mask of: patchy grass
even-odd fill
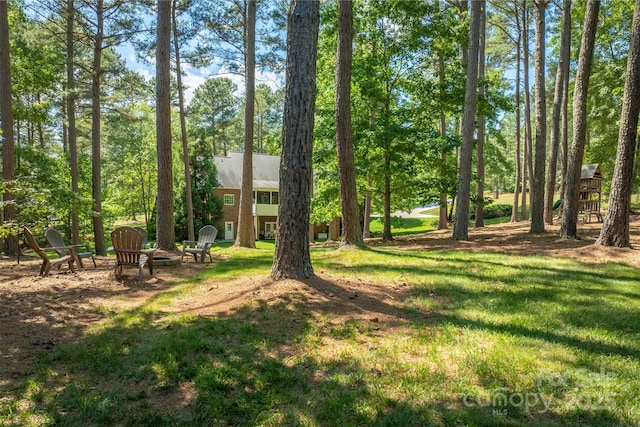
[[[175,288],[138,309],[117,311],[75,345],[61,346],[41,355],[37,372],[33,376],[16,380],[9,391],[0,391],[0,425],[117,425],[132,426],[289,425],[514,426],[525,425],[550,426],[583,425],[616,426],[640,424],[640,322],[640,271],[620,264],[593,265],[555,258],[449,251],[402,250],[388,245],[364,251],[336,251],[331,248],[313,249],[313,262],[319,280],[304,282],[268,297],[259,294],[230,311],[213,315],[178,310],[180,297],[207,298],[202,288],[217,286],[230,293],[240,281],[269,275],[274,247],[261,244],[259,249],[215,248],[219,263],[201,272],[197,279],[176,284]]]

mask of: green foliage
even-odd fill
[[[442,13],[432,3],[400,2],[390,9],[385,2],[354,2],[354,51],[352,81],[352,116],[354,149],[360,199],[368,192],[372,197],[374,212],[382,212],[386,180],[390,183],[391,199],[391,210],[408,209],[425,200],[431,200],[442,187],[454,187],[455,161],[451,159],[439,165],[443,153],[452,153],[458,140],[448,137],[440,138],[437,131],[438,111],[458,111],[462,101],[450,95],[463,83],[460,73],[447,72],[444,92],[448,97],[433,97],[433,77],[428,70],[437,66],[428,60],[433,50],[446,49],[449,61],[458,54],[450,42],[457,37],[456,27],[444,23],[454,15],[447,12]],[[316,105],[316,124],[314,153],[315,185],[313,207],[313,217],[320,221],[338,215],[340,209],[335,140],[334,80],[336,40],[336,3],[325,3],[322,10],[323,15],[319,51],[318,93]],[[447,70],[460,69],[458,60],[451,60]],[[422,25],[421,17],[429,17],[432,21],[429,26]]]
[[[188,108],[188,112],[193,126],[201,130],[211,140],[215,155],[220,155],[232,146],[228,140],[228,131],[233,121],[238,119],[238,111],[239,101],[234,94],[237,90],[237,86],[228,78],[219,77],[209,79],[195,90],[193,98]]]
[[[49,204],[49,200],[51,196],[47,189],[37,188],[32,181],[25,179],[20,179],[13,182],[0,181],[0,193],[4,193],[9,187],[14,198],[10,201],[0,200],[0,210],[10,204],[14,206],[17,216],[16,222],[8,221],[3,221],[0,225],[0,238],[4,238],[10,235],[18,236],[22,231],[22,227],[27,226],[31,228],[33,232],[38,233],[43,232],[46,227],[52,225],[53,213],[55,212]]]
[[[280,152],[284,104],[284,88],[275,90],[263,83],[259,83],[256,87],[256,93],[254,145],[256,151],[272,155],[278,155]]]
[[[360,201],[368,194],[372,195],[374,213],[383,213],[385,179],[390,183],[391,211],[409,209],[417,205],[439,201],[441,194],[455,196],[458,182],[456,152],[459,142],[458,120],[464,101],[464,75],[460,61],[459,46],[467,37],[467,26],[452,6],[440,8],[437,2],[395,2],[391,8],[387,2],[354,2],[354,49],[352,80],[352,115],[355,157]],[[335,141],[334,79],[336,40],[336,4],[330,2],[323,5],[323,22],[319,44],[318,85],[314,155],[315,183],[313,206],[313,217],[320,222],[339,214],[340,206]],[[487,117],[487,141],[485,145],[485,162],[488,174],[502,178],[512,170],[505,153],[507,144],[499,124],[501,112],[512,108],[506,92],[507,83],[497,71],[485,75],[486,96],[479,102],[479,108]],[[440,123],[441,114],[445,123],[445,133],[441,136]]]
[[[244,59],[245,55],[244,32],[245,8],[242,3],[229,0],[199,0],[194,2],[193,12],[191,16],[196,23],[196,29],[206,28],[207,31],[196,31],[197,48],[195,54],[212,62],[231,73],[238,74],[244,74]],[[284,69],[284,29],[286,25],[286,6],[279,1],[258,1],[256,17],[258,30],[256,34],[256,64],[259,69],[280,72]]]
[[[51,156],[44,152],[33,147],[21,147],[16,149],[18,159],[16,173],[15,193],[16,197],[18,221],[21,225],[38,225],[46,225],[47,218],[56,218],[60,221],[54,225],[64,229],[69,229],[71,208],[74,204],[80,214],[82,233],[87,232],[90,226],[91,210],[91,200],[83,196],[83,192],[75,195],[70,189],[70,179],[68,169],[68,158]],[[79,167],[82,182],[88,182],[88,158],[79,156]]]
[[[210,146],[205,140],[204,136],[200,136],[191,147],[190,158],[191,162],[190,167],[191,175],[194,221],[195,232],[204,225],[214,225],[218,230],[222,230],[221,225],[223,217],[223,201],[214,194],[214,189],[218,187],[217,172],[213,159]],[[176,237],[179,241],[188,239],[186,208],[184,197],[184,192],[179,189],[176,193],[176,197],[174,203],[176,211]]]
[[[20,3],[10,2],[10,42],[12,93],[16,100],[13,106],[14,121],[32,129],[31,133],[21,136],[20,132],[16,132],[16,139],[24,138],[33,143],[36,135],[33,130],[52,125],[57,93],[55,87],[61,77],[63,70],[60,66],[59,59],[63,48],[59,41],[48,36],[45,29],[33,21],[28,19],[24,11],[13,7]]]
[[[130,106],[125,115],[121,114],[111,114],[107,116],[109,126],[104,133],[106,142],[104,176],[107,177],[103,187],[105,202],[103,207],[108,216],[121,217],[129,219],[135,219],[137,214],[143,213],[145,221],[149,222],[155,202],[157,187],[157,168],[156,139],[154,123],[155,114],[152,108],[143,104],[135,104]]]
[[[510,217],[512,213],[512,205],[506,204],[492,204],[494,203],[484,206],[483,207],[483,215],[485,219],[497,218],[506,217]]]
[[[584,163],[599,163],[603,174],[603,192],[608,193],[611,184],[616,156],[621,108],[624,86],[634,3],[629,1],[623,1],[615,8],[601,8],[598,19],[597,37],[594,52],[594,57],[590,80],[588,98],[588,109],[589,125]],[[584,16],[585,4],[577,2],[572,9],[574,22],[581,22],[578,26],[574,25],[573,40],[580,40],[580,30]]]
[[[351,100],[358,197],[362,201],[371,194],[375,213],[383,212],[385,179],[390,183],[391,212],[439,200],[440,194],[456,197],[459,118],[463,106],[464,86],[460,49],[468,40],[468,23],[455,5],[444,2],[357,0],[354,4],[354,50]],[[60,219],[60,226],[67,229],[72,206],[79,210],[82,232],[91,232],[90,105],[92,5],[85,3],[77,4],[80,22],[75,50],[77,86],[77,121],[80,192],[74,195],[69,189],[68,155],[63,148],[65,51],[59,28],[62,17],[58,8],[39,8],[40,2],[13,1],[9,3],[11,57],[16,134],[16,164],[18,180],[32,186],[31,190],[46,201],[48,214]],[[102,79],[103,216],[107,222],[143,215],[150,229],[156,190],[153,80],[126,69],[124,59],[110,47],[103,50]],[[600,163],[604,176],[604,189],[607,193],[613,171],[633,3],[623,0],[617,7],[601,9],[589,98],[589,131],[585,162]],[[487,69],[484,98],[479,99],[478,110],[487,116],[487,140],[484,147],[485,184],[507,190],[513,188],[515,126],[511,101],[513,86],[505,79],[504,70],[513,68],[514,56],[513,4],[501,2],[488,5]],[[335,143],[334,91],[337,11],[336,2],[322,2],[322,24],[319,46],[314,160],[315,180],[312,219],[320,222],[341,214]],[[224,71],[243,73],[242,3],[201,0],[177,2],[180,40],[184,60],[195,67],[215,63]],[[215,142],[218,155],[225,149],[240,149],[243,133],[243,106],[232,79],[212,78],[196,90],[187,120],[192,135],[204,135],[210,146]],[[279,155],[284,91],[257,84],[255,150]],[[286,9],[280,2],[258,2],[258,69],[282,70],[281,39]],[[115,31],[120,24],[133,33],[152,13],[152,8],[135,2],[116,6],[106,28],[109,45],[122,41]],[[549,5],[549,51],[555,59],[561,13],[559,4]],[[576,58],[584,12],[584,2],[573,2],[572,58]],[[177,219],[183,217],[181,158],[174,156]],[[215,216],[216,206],[202,208],[199,217]],[[138,55],[147,56],[153,40],[148,37],[146,48],[136,48]],[[25,222],[37,221],[37,215],[21,211]],[[142,17],[135,21],[129,12],[135,6]],[[555,77],[554,63],[550,62],[549,82]],[[440,116],[444,117],[444,136],[440,135]]]

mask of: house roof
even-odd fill
[[[599,167],[599,164],[589,164],[587,165],[582,165],[581,174],[581,179],[603,178]]]
[[[263,154],[253,153],[253,189],[279,189],[279,182],[280,156],[274,156]],[[221,188],[240,189],[242,185],[243,159],[243,153],[239,152],[229,152],[227,156],[214,156],[213,160],[217,168],[218,174],[218,181]]]

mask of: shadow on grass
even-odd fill
[[[42,356],[37,374],[21,382],[14,392],[15,400],[0,400],[0,419],[25,420],[29,415],[50,425],[200,426],[223,425],[386,425],[409,426],[442,425],[506,426],[523,425],[624,425],[624,421],[608,411],[530,415],[513,406],[507,414],[496,414],[491,407],[464,406],[459,395],[419,399],[394,374],[375,369],[353,358],[322,359],[314,350],[328,339],[337,342],[364,339],[371,331],[355,326],[351,332],[346,324],[320,329],[321,317],[346,312],[377,313],[418,330],[450,324],[460,329],[473,329],[564,344],[589,353],[602,354],[614,353],[638,358],[638,349],[599,343],[594,344],[572,337],[513,324],[496,324],[442,311],[428,323],[400,301],[392,303],[382,297],[367,301],[345,297],[353,291],[332,280],[314,278],[300,283],[321,296],[332,293],[335,300],[320,297],[311,299],[295,293],[275,296],[271,301],[255,300],[233,313],[215,317],[189,316],[169,320],[143,308],[114,314],[111,322],[100,330],[84,337],[78,344],[58,348]],[[462,269],[469,260],[459,260],[440,269],[429,266],[419,267],[418,275],[432,275],[435,285],[407,290],[405,297],[432,297],[426,291],[434,287],[438,293],[450,292],[442,308],[452,309],[474,299],[481,301],[491,298],[498,300],[498,310],[509,311],[509,302],[537,298],[551,303],[563,299],[563,289],[552,289],[544,293],[526,287],[515,289],[498,288],[489,292],[455,284],[455,275],[486,282],[493,275]],[[436,397],[441,379],[432,372],[418,386]],[[382,263],[369,265],[362,268],[393,268],[400,272],[408,270]],[[596,310],[596,301],[592,307],[576,307],[578,317],[591,314],[583,310]],[[243,260],[265,266],[268,256]],[[24,406],[27,414],[9,418]],[[511,312],[525,312],[527,306],[516,306]],[[539,281],[554,283],[539,272]],[[222,262],[216,268],[232,268]],[[374,351],[363,346],[362,353]],[[504,273],[506,279],[515,269]]]
[[[288,353],[290,346],[304,339],[314,320],[312,316],[313,307],[298,299],[286,299],[270,306],[262,302],[243,308],[233,315],[214,318],[199,317],[167,324],[158,324],[151,313],[140,312],[133,316],[117,316],[113,325],[94,335],[89,335],[78,344],[58,349],[41,360],[39,374],[24,384],[16,395],[33,403],[31,414],[53,425],[174,425],[197,426],[224,425],[297,425],[306,423],[328,425],[358,425],[391,422],[397,425],[424,425],[429,422],[426,411],[380,396],[362,379],[368,376],[357,363],[339,362],[324,363],[306,355],[294,357]],[[364,413],[359,404],[372,399],[377,407],[373,413]],[[9,408],[4,406],[0,416],[6,416]]]
[[[384,373],[372,374],[367,367],[348,359],[326,362],[309,355],[288,355],[290,345],[302,340],[313,329],[311,313],[316,309],[303,301],[294,299],[270,306],[260,303],[244,308],[234,315],[215,318],[197,318],[178,323],[156,324],[150,316],[141,316],[135,324],[122,321],[98,334],[86,338],[81,344],[60,349],[42,361],[42,375],[22,390],[23,396],[29,395],[34,405],[31,411],[52,425],[208,426],[215,425],[387,425],[410,426],[441,425],[483,425],[488,426],[533,424],[521,413],[512,410],[509,416],[497,415],[486,408],[462,406],[458,400],[435,400],[426,404],[417,404],[410,398],[392,397],[386,394]],[[622,425],[608,414],[587,414],[581,415],[582,422],[604,425]],[[551,420],[546,418],[542,424],[548,425]]]

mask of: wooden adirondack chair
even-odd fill
[[[200,255],[200,263],[204,263],[205,255],[208,254],[211,262],[212,258],[210,252],[210,247],[214,244],[217,233],[217,229],[211,225],[206,225],[199,230],[198,235],[198,241],[192,241],[184,240],[183,242],[182,259],[187,252],[193,255],[196,262],[198,262],[198,255]]]
[[[111,235],[112,242],[116,257],[116,264],[114,270],[115,276],[122,275],[123,266],[137,266],[139,271],[137,280],[142,281],[143,266],[147,265],[149,269],[150,275],[153,275],[153,254],[156,249],[142,249],[142,241],[143,237],[141,233],[132,227],[121,227],[114,230]]]
[[[68,253],[68,248],[73,246],[74,253],[77,261],[80,268],[84,268],[82,261],[82,258],[91,258],[95,267],[97,267],[93,253],[88,244],[74,245],[66,245],[61,234],[55,228],[48,228],[45,232],[46,239],[52,247],[57,247],[56,252],[61,256],[62,256]]]
[[[43,248],[40,247],[32,233],[27,227],[24,227],[23,232],[29,246],[33,250],[40,256],[43,261],[40,269],[39,276],[46,276],[49,274],[51,267],[58,267],[66,262],[71,272],[75,272],[73,264],[75,259],[74,252],[72,247],[60,248],[57,247],[45,248],[47,250],[52,250],[58,252],[58,250],[64,251],[64,255],[62,255],[58,258],[50,259]]]
[[[147,242],[148,238],[148,234],[147,230],[141,227],[137,226],[133,228],[142,235],[142,244],[141,248],[144,249],[146,249]]]

